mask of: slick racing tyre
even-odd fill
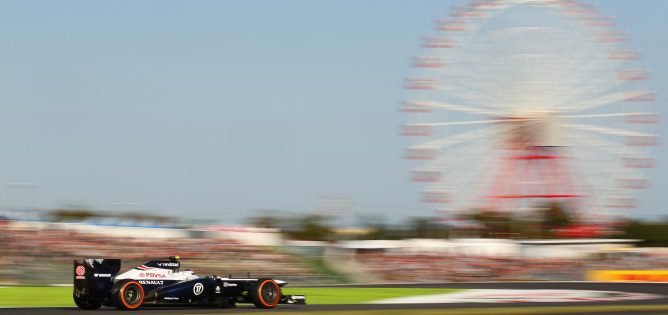
[[[138,308],[142,305],[144,298],[144,293],[143,286],[136,281],[132,280],[124,280],[116,283],[111,291],[111,301],[118,309],[123,310],[133,310]]]
[[[249,291],[249,295],[254,305],[259,308],[273,308],[277,306],[280,300],[281,295],[281,291],[279,286],[274,280],[270,279],[259,279],[255,285],[253,285]]]
[[[74,299],[75,304],[81,309],[88,310],[95,310],[100,308],[101,307],[101,303],[99,301],[95,301],[82,298],[79,298],[75,296]]]

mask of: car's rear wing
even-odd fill
[[[89,258],[81,261],[74,260],[73,266],[74,298],[86,298],[103,299],[107,297],[113,285],[113,279],[120,270],[121,266],[121,259],[97,259]]]

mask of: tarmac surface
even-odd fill
[[[491,282],[486,283],[391,284],[377,285],[344,285],[336,287],[379,288],[450,288],[473,289],[555,289],[613,291],[652,294],[660,296],[652,299],[636,300],[607,301],[551,302],[488,303],[396,304],[354,304],[332,305],[281,305],[274,309],[268,310],[257,309],[249,305],[240,305],[236,308],[230,309],[195,308],[189,307],[143,307],[132,314],[237,314],[262,312],[275,313],[307,311],[307,312],[330,311],[343,314],[356,310],[405,310],[407,314],[411,314],[411,310],[420,309],[443,310],[443,314],[447,314],[449,309],[478,309],[487,308],[497,310],[505,308],[534,307],[605,306],[609,307],[604,311],[599,312],[595,311],[560,313],[549,313],[557,314],[668,314],[668,284],[654,283],[604,283],[582,282]],[[56,307],[52,308],[10,308],[0,309],[0,314],[34,315],[97,314],[119,314],[115,308],[103,308],[99,310],[89,311],[79,310],[72,307]],[[665,310],[661,311],[624,311],[625,307],[643,305],[665,306]],[[619,306],[622,311],[611,311],[615,306]]]

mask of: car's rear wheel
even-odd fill
[[[78,308],[86,310],[95,310],[100,308],[101,307],[101,303],[99,301],[95,301],[87,299],[81,298],[74,296],[74,301]]]
[[[281,291],[279,286],[274,280],[270,279],[259,279],[255,285],[250,288],[249,295],[254,305],[259,308],[273,308],[277,306],[280,300],[281,295]]]
[[[115,284],[111,291],[111,298],[113,303],[118,309],[125,310],[133,310],[138,308],[142,305],[144,298],[144,293],[143,286],[136,281],[130,280],[119,281],[119,282]]]

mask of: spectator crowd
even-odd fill
[[[183,269],[190,269],[201,275],[272,277],[298,284],[325,284],[332,281],[331,275],[316,264],[312,264],[313,259],[306,254],[288,253],[282,246],[248,246],[234,240],[207,236],[174,239],[146,238],[129,235],[118,237],[61,229],[10,229],[5,221],[0,227],[0,285],[35,285],[68,284],[72,281],[72,260],[86,258],[119,258],[123,260],[122,270],[127,270],[149,260],[171,256],[181,256]],[[621,252],[597,255],[579,259],[534,258],[454,255],[435,252],[403,253],[388,251],[361,251],[349,257],[359,269],[373,281],[402,283],[409,282],[524,281],[572,281],[585,280],[588,270],[640,270],[645,269],[668,270],[668,252],[652,251]],[[351,282],[360,281],[349,276]]]
[[[233,240],[214,238],[188,238],[170,239],[144,238],[131,236],[117,237],[55,229],[11,229],[0,226],[0,284],[25,284],[29,285],[66,284],[72,282],[72,261],[87,258],[122,258],[122,271],[140,265],[146,261],[169,256],[180,256],[183,268],[192,270],[201,275],[210,275],[247,277],[249,273],[254,277],[269,276],[284,280],[305,283],[327,281],[326,276],[316,270],[301,257],[281,252],[279,248],[243,245]]]

